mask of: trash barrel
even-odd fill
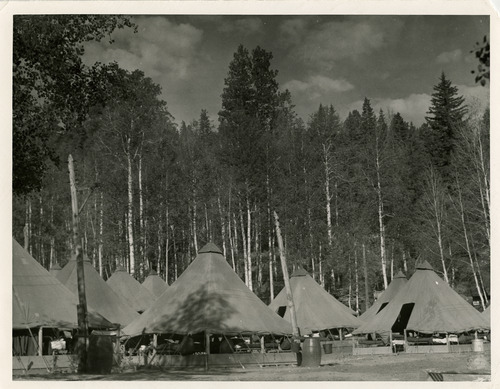
[[[301,367],[319,367],[321,362],[321,347],[320,338],[310,337],[305,339],[302,345],[302,360]]]
[[[104,335],[96,335],[92,334],[89,339],[89,343],[87,357],[88,372],[98,374],[110,374],[112,369],[113,361],[113,354],[114,350],[113,345],[114,336]]]
[[[475,352],[483,352],[484,350],[483,340],[481,339],[473,339],[472,342],[472,351]]]
[[[330,343],[328,343],[323,345],[325,355],[326,354],[331,354],[333,350],[333,345]]]

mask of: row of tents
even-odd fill
[[[145,334],[195,334],[199,333],[233,335],[267,334],[288,335],[292,333],[290,311],[284,290],[267,306],[250,290],[228,264],[218,247],[210,242],[200,250],[196,258],[170,287],[154,272],[141,284],[120,267],[105,282],[89,261],[84,261],[85,282],[89,316],[89,326],[93,328],[122,328],[121,333],[132,337]],[[371,308],[358,318],[355,313],[328,293],[302,269],[295,272],[290,279],[298,326],[302,335],[337,328],[355,329],[354,334],[384,333],[404,328],[425,333],[455,333],[490,329],[489,318],[481,314],[438,277],[429,264],[425,262],[418,265],[410,281],[400,272]],[[54,276],[48,272],[25,250],[13,239],[13,330],[25,330],[39,327],[76,328],[77,292],[76,261],[72,260]]]

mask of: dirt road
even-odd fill
[[[331,364],[315,368],[308,368],[292,366],[270,367],[257,367],[233,369],[214,369],[207,371],[161,370],[157,368],[124,371],[107,375],[87,375],[63,374],[16,376],[13,380],[89,380],[106,381],[110,380],[143,381],[425,381],[429,379],[426,370],[446,372],[475,373],[486,373],[490,365],[490,358],[489,354],[484,355],[482,361],[487,363],[485,370],[484,363],[478,365],[477,354],[471,353],[457,353],[453,354],[410,354],[367,356],[343,356]],[[473,380],[476,376],[464,376],[466,381]]]

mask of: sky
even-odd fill
[[[489,16],[437,16],[293,15],[153,15],[132,17],[139,29],[135,34],[131,29],[117,30],[112,36],[114,43],[110,44],[108,39],[86,44],[85,63],[91,64],[97,61],[104,63],[115,61],[123,68],[130,70],[140,69],[162,87],[162,96],[177,124],[198,119],[202,109],[206,109],[215,125],[221,108],[221,96],[230,63],[239,44],[252,51],[257,45],[274,54],[270,67],[278,71],[277,80],[282,90],[289,89],[297,114],[306,122],[319,105],[332,105],[343,119],[354,109],[361,110],[363,100],[367,96],[376,112],[381,109],[386,113],[400,113],[406,121],[421,125],[425,120],[433,89],[443,71],[470,105],[484,107],[489,104],[489,88],[476,84],[472,72],[477,66],[477,61],[470,52],[485,35],[489,35]]]

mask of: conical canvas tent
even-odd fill
[[[157,299],[153,305],[134,321],[124,328],[123,333],[132,336],[144,333],[163,333],[192,334],[204,332],[212,334],[223,334],[232,335],[253,333],[286,335],[292,333],[291,325],[272,311],[253,293],[249,289],[228,264],[217,246],[209,243],[201,249],[195,259],[175,282]]]
[[[152,304],[155,299],[155,297],[134,278],[128,273],[124,267],[118,266],[113,274],[106,282],[118,295],[125,299],[128,303],[135,311],[140,312],[144,311]]]
[[[84,265],[85,288],[86,294],[87,304],[95,309],[107,319],[113,323],[117,323],[123,326],[127,325],[139,315],[129,306],[127,302],[117,295],[105,281],[103,280],[87,258],[85,256]],[[57,279],[60,281],[74,293],[78,293],[76,260],[72,259],[67,264],[57,275]]]
[[[385,308],[370,320],[354,331],[354,334],[376,333],[385,334],[392,330],[394,332],[401,332],[405,329],[425,333],[459,333],[467,331],[490,329],[490,326],[481,314],[461,297],[443,280],[435,273],[427,261],[418,264],[414,274]]]
[[[373,318],[376,314],[387,306],[387,305],[407,282],[406,276],[400,270],[395,276],[385,291],[379,295],[378,299],[374,303],[372,306],[359,317],[363,322],[367,322]]]
[[[152,270],[146,278],[142,284],[152,295],[156,298],[160,297],[168,288],[168,284],[160,278],[155,270]]]
[[[292,292],[296,313],[297,325],[299,327],[301,335],[309,334],[315,331],[337,328],[358,328],[362,323],[359,319],[354,316],[354,312],[349,308],[340,302],[327,292],[304,270],[300,269],[293,273],[290,279],[290,285]],[[285,289],[284,288],[268,306],[275,312],[282,314],[284,319],[291,323],[291,317]]]
[[[13,256],[12,260],[13,286],[13,329],[22,329],[38,327],[71,328],[77,328],[77,309],[78,299],[74,294],[37,262],[18,242],[13,239]],[[92,309],[88,309],[89,327],[98,328],[111,328],[112,324]]]

